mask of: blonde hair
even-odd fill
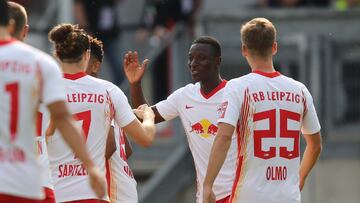
[[[258,56],[262,57],[266,57],[270,55],[271,53],[271,49],[276,40],[276,30],[274,26],[268,19],[264,18],[255,18],[242,25],[241,30],[241,39],[244,46],[249,49],[250,52]]]

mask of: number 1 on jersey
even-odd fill
[[[9,93],[10,97],[10,140],[13,141],[16,139],[17,133],[18,120],[19,106],[19,84],[16,82],[12,83],[10,83],[5,85],[5,91]]]

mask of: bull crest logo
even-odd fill
[[[202,137],[205,138],[207,138],[211,136],[215,136],[217,132],[218,128],[216,125],[212,124],[209,120],[205,119],[200,120],[202,121],[196,123],[192,125],[191,126],[191,132],[198,134]]]

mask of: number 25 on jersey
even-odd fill
[[[282,138],[293,139],[293,150],[288,150],[287,146],[280,146],[279,152],[279,156],[283,158],[289,159],[293,159],[299,157],[299,140],[300,130],[288,130],[288,120],[292,120],[300,123],[300,114],[291,111],[280,109],[278,114],[276,108],[271,110],[255,113],[253,119],[254,122],[265,120],[268,120],[269,124],[269,130],[254,130],[254,156],[263,159],[269,159],[273,158],[277,156],[276,151],[277,151],[275,146],[270,147],[268,151],[263,150],[263,138],[277,138],[276,131],[276,126],[277,116],[280,116],[280,133],[279,137]]]

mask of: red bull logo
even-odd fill
[[[204,138],[207,138],[211,136],[215,136],[217,132],[218,128],[216,125],[212,124],[209,120],[205,119],[200,120],[202,121],[196,123],[192,125],[191,126],[191,131],[189,131],[197,134]]]

